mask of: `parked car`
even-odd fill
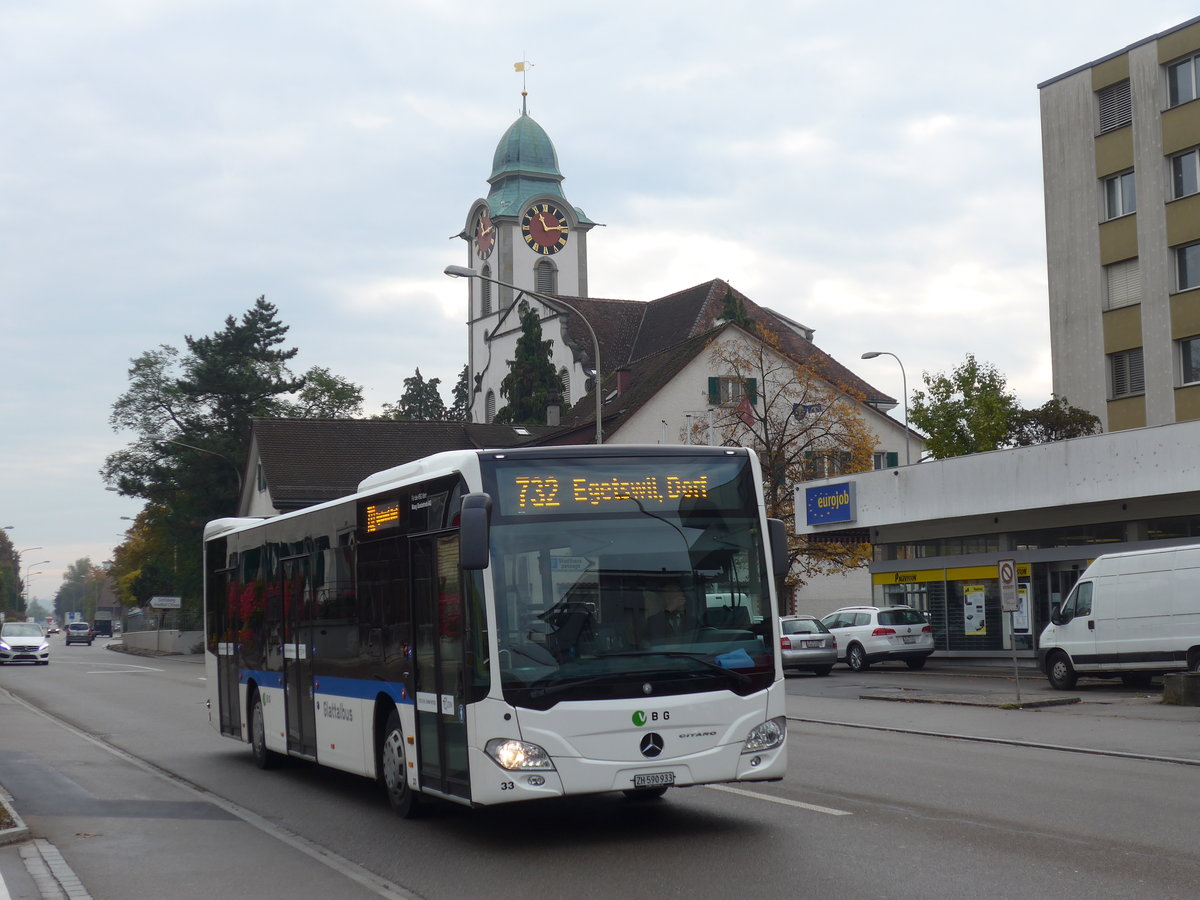
[[[47,665],[49,661],[49,646],[41,627],[35,622],[4,622],[0,627],[0,664],[15,662],[30,662],[40,665]]]
[[[95,637],[95,633],[90,623],[86,622],[73,622],[67,625],[65,633],[65,644],[69,645],[73,643],[84,643],[91,645]]]
[[[780,617],[780,636],[783,669],[806,669],[820,676],[828,676],[837,660],[837,639],[816,617],[804,615],[792,615]]]
[[[842,607],[822,618],[822,622],[837,638],[839,660],[844,661],[853,671],[863,671],[876,662],[902,660],[912,669],[921,669],[934,650],[933,628],[918,610],[906,606],[880,607],[870,606]]]

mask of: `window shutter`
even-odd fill
[[[557,293],[557,272],[553,264],[547,260],[540,260],[537,265],[535,271],[536,289],[539,293],[551,294]]]
[[[886,452],[886,467],[889,468],[898,467],[898,452]]]
[[[1142,348],[1134,350],[1128,351],[1129,369],[1129,383],[1130,393],[1144,393],[1144,373]]]
[[[1110,356],[1112,388],[1112,398],[1118,398],[1135,394],[1144,393],[1144,370],[1142,348],[1114,354]]]
[[[757,404],[757,378],[749,378],[745,380],[746,392],[748,395],[750,404],[753,406]]]
[[[1130,124],[1132,120],[1130,82],[1127,80],[1103,89],[1097,93],[1099,118],[1099,132],[1104,133]]]
[[[1127,360],[1124,354],[1114,354],[1111,359],[1112,395],[1116,397],[1121,397],[1128,393],[1128,371]]]
[[[708,401],[709,405],[720,405],[721,401],[720,392],[720,379],[717,377],[708,377]]]
[[[1140,260],[1135,258],[1105,266],[1107,293],[1104,309],[1108,310],[1135,304],[1141,302]]]

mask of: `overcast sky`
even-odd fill
[[[108,425],[112,404],[128,385],[128,362],[147,350],[215,332],[265,294],[290,330],[297,374],[317,364],[363,386],[369,414],[396,400],[416,367],[449,391],[466,358],[466,284],[443,276],[444,266],[468,261],[459,233],[471,202],[485,195],[496,142],[520,112],[521,78],[512,63],[528,58],[529,111],[556,144],[567,198],[603,226],[589,234],[590,294],[646,301],[720,276],[762,304],[814,327],[816,344],[897,399],[902,393],[899,366],[889,357],[860,361],[863,350],[891,350],[903,359],[910,393],[924,372],[949,371],[969,352],[999,368],[1027,407],[1050,398],[1050,373],[1037,84],[1194,17],[1195,3],[1098,0],[843,2],[587,2],[539,4],[397,0],[280,3],[242,0],[6,0],[0,7],[0,287],[0,522],[32,568],[31,596],[47,602],[75,559],[107,560],[141,503],[106,492],[97,473],[105,456],[133,440]]]

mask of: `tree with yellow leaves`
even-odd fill
[[[704,429],[712,427],[716,441],[726,446],[748,446],[756,451],[762,465],[767,514],[791,524],[795,521],[794,487],[798,482],[870,470],[876,441],[862,413],[863,395],[848,385],[838,383],[809,363],[783,353],[777,336],[756,324],[748,331],[732,325],[722,330],[708,345],[713,368],[726,374],[710,380],[710,404],[715,403],[708,423],[693,423],[693,442],[704,442]],[[868,564],[871,545],[816,542],[794,533],[789,542],[790,571],[785,583],[794,588],[815,576],[836,573]]]

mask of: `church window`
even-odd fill
[[[489,389],[486,395],[485,406],[485,423],[492,423],[496,414],[496,399],[494,391]]]
[[[481,315],[489,315],[492,311],[492,284],[488,280],[480,280],[481,296]],[[483,279],[492,278],[490,266],[485,265],[481,273]]]
[[[536,289],[539,293],[550,294],[556,294],[558,289],[557,270],[553,263],[547,259],[541,259],[537,264],[535,268]]]

